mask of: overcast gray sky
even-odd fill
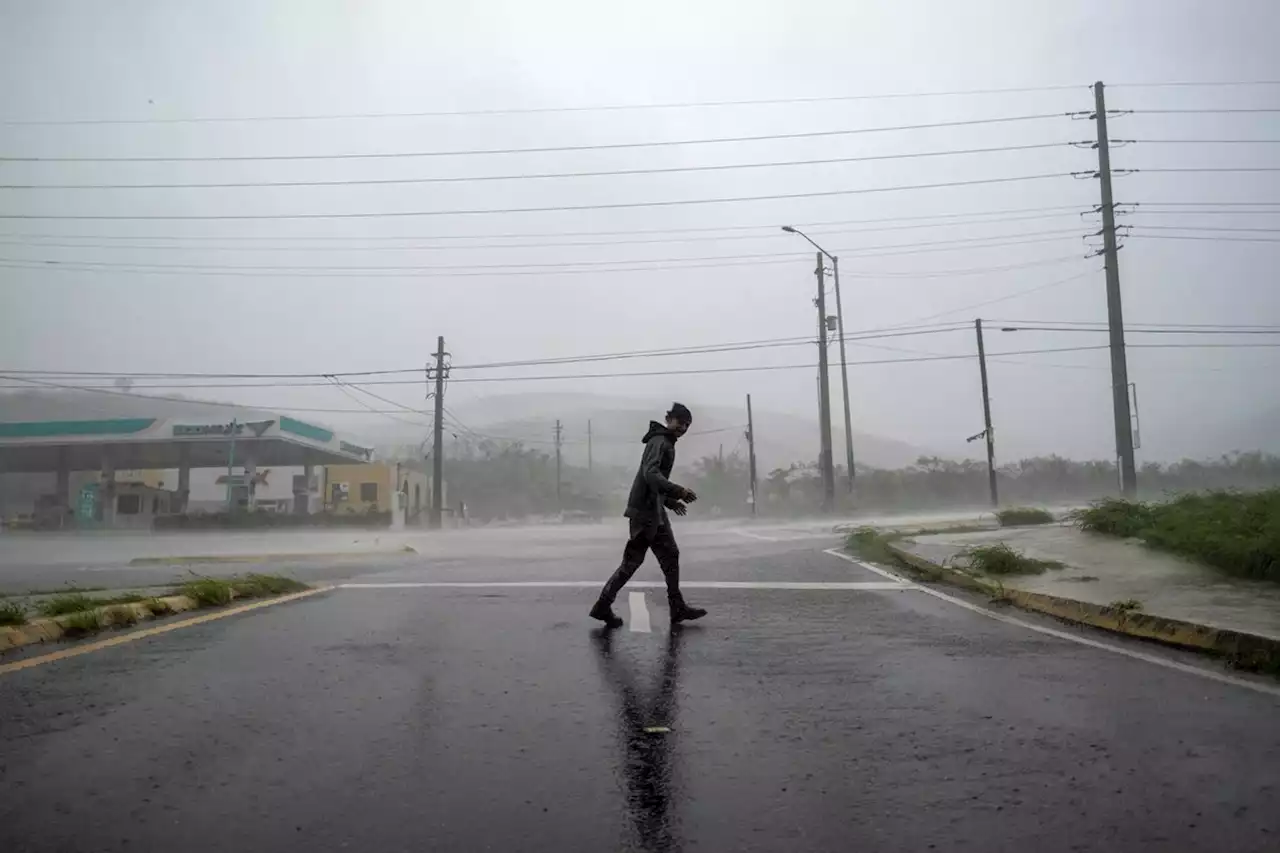
[[[457,364],[809,336],[815,327],[813,257],[807,243],[776,228],[804,224],[840,261],[847,330],[989,318],[988,353],[1105,344],[1101,333],[999,332],[1000,320],[1105,321],[1102,260],[1086,260],[1098,182],[1061,176],[947,188],[866,190],[1056,174],[1096,167],[1094,151],[1060,144],[1023,150],[757,168],[560,178],[286,187],[0,190],[0,369],[308,373],[406,368],[424,364],[442,334]],[[1144,87],[1123,83],[1280,80],[1280,6],[1272,2],[807,2],[592,3],[584,2],[44,2],[0,5],[0,157],[205,157],[449,152],[806,133],[1063,113],[1092,108],[1088,83],[1104,79],[1113,109],[1280,108],[1280,86]],[[468,177],[772,163],[1054,144],[1093,139],[1093,123],[1061,117],[915,130],[724,143],[526,153],[356,159],[152,162],[0,162],[2,185],[357,181]],[[1116,201],[1138,204],[1120,264],[1129,323],[1280,324],[1276,259],[1280,224],[1280,172],[1145,172],[1116,178]],[[1131,345],[1219,342],[1233,347],[1130,350],[1143,425],[1141,459],[1231,450],[1217,437],[1274,414],[1279,348],[1238,344],[1280,342],[1280,336],[1133,335]],[[460,410],[483,396],[539,390],[606,393],[650,401],[734,405],[750,392],[760,407],[806,415],[816,409],[813,369],[530,382],[465,382],[476,377],[812,364],[810,345],[522,370],[454,372],[449,405]],[[1042,452],[1108,458],[1113,449],[1107,352],[1092,350],[993,358],[990,375],[1001,459]],[[950,449],[982,427],[977,365],[970,359],[851,366],[855,429]],[[1111,137],[1143,140],[1272,139],[1271,144],[1134,143],[1113,152],[1118,169],[1280,167],[1280,112],[1116,116]],[[968,330],[851,343],[851,363],[974,351]],[[277,408],[359,408],[334,388],[261,387],[188,393]],[[464,115],[193,122],[155,120],[462,111]],[[941,97],[802,99],[1051,86],[1072,88]],[[765,99],[788,103],[649,109],[552,109]],[[840,195],[640,207],[598,206],[832,192]],[[420,385],[372,388],[409,406],[425,406]],[[586,210],[462,214],[455,212],[593,206]],[[1273,207],[1207,208],[1213,202],[1271,202]]]

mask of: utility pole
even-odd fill
[[[1137,489],[1136,469],[1129,398],[1129,389],[1117,252],[1117,246],[1106,109],[1103,83],[1099,81],[1094,84],[1095,114],[1101,195],[1102,234],[1104,245],[1106,288],[1109,322],[1114,422],[1118,463],[1122,496],[1130,498],[1135,497]]]
[[[233,475],[233,471],[235,456],[235,440],[237,428],[237,422],[234,418],[229,426],[229,443],[227,477],[227,490],[226,497],[228,517],[234,513],[234,503],[233,496],[234,492]]]
[[[587,428],[588,471],[590,474],[593,470],[593,455],[592,432],[592,422],[589,418]]]
[[[988,379],[982,324],[982,319],[975,319],[975,327],[980,370],[984,420],[984,432],[987,454],[989,489],[992,508],[998,508],[999,504],[994,451],[994,439],[989,398]]]
[[[751,399],[751,394],[747,394],[747,403],[748,426],[746,434],[749,454],[749,493],[751,508],[751,513],[754,518],[757,514],[757,478],[754,429]]]
[[[818,314],[819,394],[820,446],[819,464],[823,487],[822,510],[825,514],[832,512],[834,505],[834,480],[830,410],[827,344],[827,329],[825,305],[825,279],[823,265],[824,252],[819,251],[816,255],[816,273],[818,292],[816,302]]]
[[[434,400],[432,505],[430,515],[430,524],[432,528],[438,529],[442,527],[443,495],[443,404],[444,382],[446,370],[445,363],[444,337],[439,335],[436,355]]]
[[[845,339],[838,261],[838,256],[831,256],[837,311],[843,406],[847,472],[847,489],[850,494],[854,492],[855,474],[855,466],[851,420]]]
[[[562,475],[561,471],[562,463],[562,425],[558,418],[555,425],[556,480],[556,489],[557,507],[558,511],[563,511],[562,496]]]

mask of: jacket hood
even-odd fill
[[[651,420],[648,429],[641,442],[646,443],[652,438],[659,435],[664,435],[674,442],[679,438],[669,429],[664,424]]]

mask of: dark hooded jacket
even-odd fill
[[[660,524],[668,522],[666,507],[677,501],[684,491],[683,487],[671,482],[669,478],[675,459],[675,443],[678,437],[663,424],[651,420],[649,428],[643,439],[644,449],[640,465],[629,494],[625,516],[635,520]]]

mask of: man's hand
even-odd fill
[[[687,514],[687,508],[685,504],[677,502],[670,506],[670,509],[675,515],[683,517]]]
[[[691,490],[692,489],[685,488],[681,497],[681,499],[687,503],[693,503],[698,499],[696,493]]]

